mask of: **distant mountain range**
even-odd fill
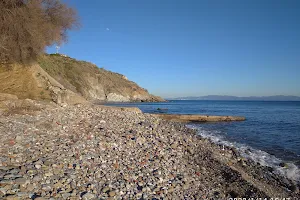
[[[287,96],[283,95],[269,96],[258,96],[240,97],[236,96],[218,95],[210,95],[206,96],[202,96],[194,97],[196,96],[182,97],[172,98],[168,98],[168,100],[217,100],[244,101],[300,101],[300,97],[298,96]]]

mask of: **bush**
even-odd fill
[[[75,10],[62,3],[58,0],[0,0],[0,60],[2,63],[13,62],[24,62],[36,59],[37,55],[43,52],[46,46],[50,46],[54,44],[60,44],[67,41],[67,30],[73,29],[80,26],[79,25]]]

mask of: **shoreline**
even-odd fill
[[[0,115],[0,134],[4,141],[1,145],[0,158],[0,198],[14,198],[25,199],[31,195],[38,197],[61,199],[91,199],[95,198],[112,199],[162,198],[166,199],[183,198],[193,199],[212,198],[216,199],[256,197],[261,198],[300,198],[299,185],[288,179],[273,173],[271,169],[243,158],[238,151],[230,147],[223,147],[197,135],[195,130],[186,127],[185,123],[170,122],[148,114],[139,112],[139,109],[109,107],[98,105],[81,105],[60,107],[55,105],[44,105],[31,101],[35,108],[32,112],[28,110],[24,113],[17,111]]]
[[[229,148],[234,148],[240,155],[243,158],[259,164],[260,165],[264,166],[269,169],[276,173],[293,181],[296,183],[300,184],[300,173],[299,166],[294,163],[290,161],[285,161],[281,159],[262,150],[254,148],[245,144],[237,143],[235,142],[231,142],[220,136],[213,135],[207,134],[206,133],[201,131],[201,126],[200,128],[196,126],[194,125],[196,124],[188,124],[187,126],[190,128],[197,130],[199,135],[203,138],[210,140],[212,143]]]

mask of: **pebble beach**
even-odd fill
[[[144,113],[134,108],[119,108],[88,104],[58,106],[53,104],[44,104],[32,101],[35,106],[33,110],[10,112],[1,112],[0,117],[0,199],[82,199],[86,200],[95,199],[214,199],[247,198],[285,198],[296,199],[300,198],[299,185],[291,180],[274,173],[272,169],[245,159],[233,148],[219,146],[206,139],[200,137],[195,130],[187,128],[185,123],[172,122]]]

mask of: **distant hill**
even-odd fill
[[[240,97],[236,96],[220,95],[209,95],[205,96],[201,96],[195,97],[191,96],[187,97],[169,98],[168,100],[217,100],[244,101],[300,101],[300,97],[296,96],[274,95],[276,96],[258,96]]]

